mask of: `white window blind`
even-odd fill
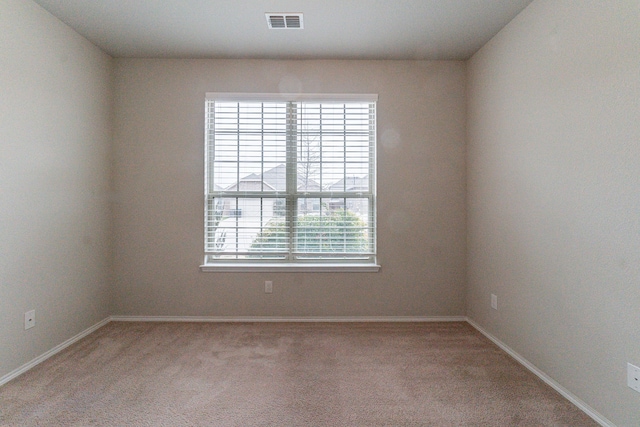
[[[205,243],[205,266],[220,263],[375,263],[376,234],[375,195],[376,95],[308,95],[304,97],[283,95],[207,94],[206,106]]]

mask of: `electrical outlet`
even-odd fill
[[[495,310],[499,309],[498,308],[498,306],[497,295],[493,294],[491,294],[491,308]]]
[[[35,326],[35,310],[31,310],[27,312],[26,312],[24,316],[24,329],[26,330],[31,328]]]
[[[627,385],[636,391],[640,392],[640,368],[629,363],[627,365]]]
[[[265,293],[272,293],[273,289],[273,282],[271,281],[265,281]]]

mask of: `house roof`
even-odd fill
[[[369,187],[369,182],[368,175],[364,175],[362,176],[348,176],[328,186],[327,189],[331,191],[354,191],[361,190],[366,191]]]
[[[239,183],[234,183],[225,190],[232,191],[258,191],[263,190],[262,185],[266,185],[269,189],[282,192],[286,191],[286,164],[281,164],[268,170],[261,174],[252,173],[242,178]],[[310,179],[305,183],[304,178],[298,177],[298,190],[302,191],[306,190],[311,191],[316,191],[320,189],[319,184],[314,179]]]

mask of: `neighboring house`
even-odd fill
[[[360,176],[348,176],[326,187],[326,190],[337,192],[358,192],[367,193],[369,186],[368,174]],[[346,207],[344,198],[332,198],[329,203],[329,207],[331,210],[340,209],[345,209],[355,213],[361,217],[367,216],[369,211],[367,206],[368,200],[365,198],[352,198],[346,199]]]
[[[226,197],[221,199],[222,219],[218,226],[219,239],[226,245],[234,245],[238,251],[248,251],[257,235],[274,219],[283,218],[285,211],[285,205],[286,201],[284,197],[263,198],[241,197]],[[251,173],[222,191],[229,192],[249,192],[264,191],[284,194],[286,190],[286,164],[281,164],[260,174]],[[323,202],[323,207],[330,210],[347,209],[365,219],[369,211],[366,198],[359,199],[355,198],[332,198],[327,202]],[[347,177],[326,186],[324,190],[339,192],[367,191],[369,183],[368,175]],[[298,211],[301,215],[321,213],[321,203],[317,197],[307,199],[299,199]],[[299,174],[297,180],[297,189],[299,193],[310,192],[317,192],[322,189],[317,181]]]
[[[223,217],[258,217],[260,213],[260,203],[262,203],[262,215],[267,221],[275,216],[280,216],[284,214],[284,198],[244,199],[235,198],[225,198],[223,204]],[[227,192],[248,191],[264,191],[284,194],[286,190],[286,164],[281,164],[266,171],[262,174],[258,174],[252,173],[240,179],[240,181],[230,186],[223,190]],[[320,185],[314,180],[310,178],[306,179],[299,176],[297,188],[299,192],[311,191],[320,191]],[[308,212],[314,211],[319,211],[319,203],[313,203],[310,200],[305,207]]]
[[[224,198],[222,204],[222,217],[229,217],[237,218],[246,217],[256,217],[260,212],[260,204],[263,204],[262,213],[270,218],[273,216],[273,206],[275,199],[234,198]],[[264,181],[259,175],[253,173],[243,178],[238,182],[226,188],[224,191],[235,192],[277,191],[277,189]]]
[[[284,197],[264,198],[257,198],[227,197],[221,199],[222,220],[218,223],[218,233],[227,245],[232,244],[240,251],[248,251],[255,238],[269,223],[274,218],[284,217],[286,201]],[[286,164],[281,164],[260,174],[251,173],[222,191],[229,192],[249,192],[264,191],[284,194],[286,190]],[[305,179],[298,177],[298,191],[320,191],[320,185],[311,178]],[[303,209],[307,213],[320,211],[319,201],[310,199],[303,202],[299,205],[299,209]]]
[[[368,191],[369,185],[369,180],[367,174],[360,176],[348,176],[326,187],[329,191],[342,191],[355,192],[360,191],[364,192]]]
[[[264,182],[279,191],[286,191],[286,164],[281,164],[273,168],[264,172],[261,177]],[[320,185],[313,178],[305,178],[298,172],[297,183],[297,188],[298,192],[313,191],[320,191]]]

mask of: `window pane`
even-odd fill
[[[368,198],[299,198],[298,203],[298,211],[295,223],[295,252],[303,254],[319,254],[347,256],[351,253],[371,253],[371,247],[369,221],[370,217],[369,202]]]
[[[346,181],[355,179],[364,183],[369,173],[370,163],[373,159],[371,141],[371,127],[370,105],[365,103],[342,104],[334,103],[315,104],[311,103],[300,103],[298,109],[298,174],[305,179],[312,177],[322,188],[331,191],[351,191],[346,188]],[[361,185],[352,191],[368,192],[370,187]]]
[[[262,152],[264,162],[282,163],[286,163],[286,135],[282,134],[264,134],[262,141]]]
[[[223,258],[249,258],[253,256],[251,252],[282,252],[288,250],[288,234],[285,222],[285,198],[248,198],[220,197],[210,199],[208,203],[206,227],[207,235],[205,251],[215,253],[214,257]]]
[[[255,102],[217,102],[209,101],[207,110],[210,115],[207,121],[208,161],[209,175],[212,179],[209,191],[274,191],[271,186],[260,183],[261,175],[267,170],[286,163],[286,126],[287,122],[286,103],[282,102],[263,103]]]

